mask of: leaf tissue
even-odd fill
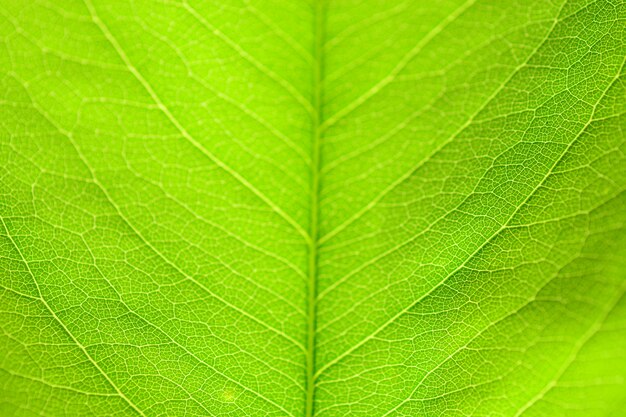
[[[100,417],[259,416],[318,417],[625,417],[626,413],[626,6],[625,0],[1,0],[0,5],[0,416]]]

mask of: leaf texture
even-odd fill
[[[443,0],[183,1],[121,0],[3,0],[0,11],[0,416],[363,416],[616,417],[626,415],[626,77],[626,3],[622,0]]]

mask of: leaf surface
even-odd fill
[[[0,9],[0,416],[506,416],[614,417],[626,414],[626,83],[626,3],[622,0],[514,0],[364,1],[330,0],[126,1],[74,0],[65,2],[5,0]]]

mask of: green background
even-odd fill
[[[626,78],[626,3],[621,0],[401,0],[262,1],[132,0],[2,0],[0,10],[0,416],[350,416],[621,417],[626,415]]]

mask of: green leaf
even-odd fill
[[[626,415],[626,3],[622,0],[401,0],[239,0],[211,1],[189,0],[3,0],[0,15],[0,416],[227,416],[620,417]]]

